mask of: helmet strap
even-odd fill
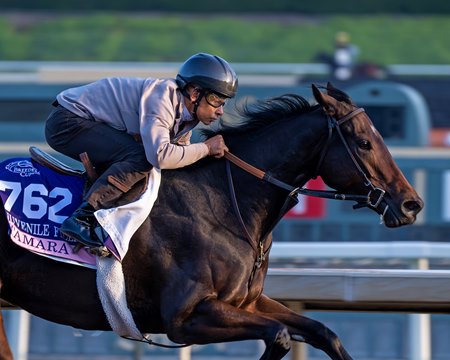
[[[205,95],[206,94],[206,90],[205,89],[201,89],[197,92],[199,92],[199,94],[195,102],[194,103],[194,109],[192,114],[194,119],[194,120],[198,120],[197,114],[197,110],[200,103],[202,99]]]
[[[192,114],[194,120],[198,120],[197,115],[197,110],[200,103],[202,99],[205,95],[206,94],[206,90],[202,88],[198,87],[195,87],[194,90],[198,92],[198,96],[194,103],[193,101],[194,107]],[[180,90],[183,96],[190,100],[191,99],[191,95],[189,91],[187,91],[187,86],[186,86]]]

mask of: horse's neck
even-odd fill
[[[237,155],[241,155],[245,160],[274,177],[293,186],[302,186],[314,175],[317,159],[326,139],[326,122],[322,116],[320,120],[318,115],[308,114],[309,118],[293,120],[289,123],[273,126],[248,140],[240,140],[240,151]],[[287,195],[287,191],[251,176],[237,172],[234,180],[241,207],[242,213],[251,227],[256,231],[260,230],[277,217]]]
[[[285,182],[292,183],[298,179],[300,175],[314,172],[319,154],[323,148],[328,135],[326,119],[321,112],[313,112],[315,113],[305,114],[299,119],[294,119],[279,123],[268,127],[254,135],[242,138],[237,140],[238,148],[237,156],[241,156],[252,165],[262,170],[267,172]],[[235,148],[231,147],[232,153]]]

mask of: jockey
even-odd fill
[[[235,96],[238,86],[238,80],[234,71],[224,59],[211,54],[199,53],[188,58],[181,67],[175,79],[116,77],[102,79],[86,85],[68,89],[58,94],[54,103],[55,108],[47,119],[45,133],[48,144],[57,151],[77,160],[81,152],[87,152],[94,167],[99,171],[100,175],[85,195],[80,207],[61,224],[60,232],[91,248],[103,247],[103,241],[96,231],[100,227],[94,215],[95,210],[114,208],[126,192],[137,187],[145,187],[148,175],[153,167],[161,169],[175,169],[189,165],[207,156],[222,157],[228,149],[221,135],[217,135],[201,143],[190,144],[192,129],[200,123],[208,126],[223,115],[223,107],[228,99]]]

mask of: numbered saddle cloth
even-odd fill
[[[11,240],[18,245],[40,254],[67,261],[72,261],[95,266],[95,257],[82,249],[76,255],[73,251],[77,243],[74,239],[65,236],[58,231],[61,223],[77,209],[82,200],[82,195],[85,182],[84,177],[65,175],[54,171],[41,165],[30,158],[13,158],[0,163],[0,196],[3,203],[10,229]]]
[[[10,237],[18,245],[31,251],[63,261],[91,267],[96,267],[95,257],[84,249],[74,253],[77,242],[59,232],[60,224],[77,209],[82,200],[82,196],[85,180],[82,176],[66,175],[46,167],[30,158],[13,158],[0,163],[0,196],[3,202],[10,229]],[[147,188],[137,201],[115,208],[98,210],[95,215],[99,222],[109,235],[105,244],[119,261],[126,255],[131,238],[139,227],[148,216],[156,200],[160,184],[160,169],[153,168],[150,174]]]

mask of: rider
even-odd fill
[[[60,231],[89,247],[103,246],[103,242],[93,231],[99,226],[93,213],[99,209],[113,208],[121,197],[132,188],[145,181],[152,166],[161,169],[174,169],[189,165],[209,155],[221,158],[228,149],[221,135],[216,135],[203,142],[191,144],[190,139],[193,128],[200,123],[209,125],[223,115],[223,107],[228,99],[235,96],[238,86],[237,76],[229,64],[218,56],[199,52],[187,59],[181,67],[175,79],[116,77],[102,79],[86,85],[68,89],[58,94],[54,104],[55,108],[47,119],[45,132],[47,143],[57,151],[78,160],[80,153],[87,152],[93,165],[101,174],[85,195],[80,207],[62,223]]]
[[[359,50],[356,45],[352,44],[350,41],[350,37],[348,33],[341,31],[336,34],[335,41],[335,49],[333,59],[333,74],[336,79],[341,80],[349,80],[353,76],[353,72],[356,62],[358,56]]]

